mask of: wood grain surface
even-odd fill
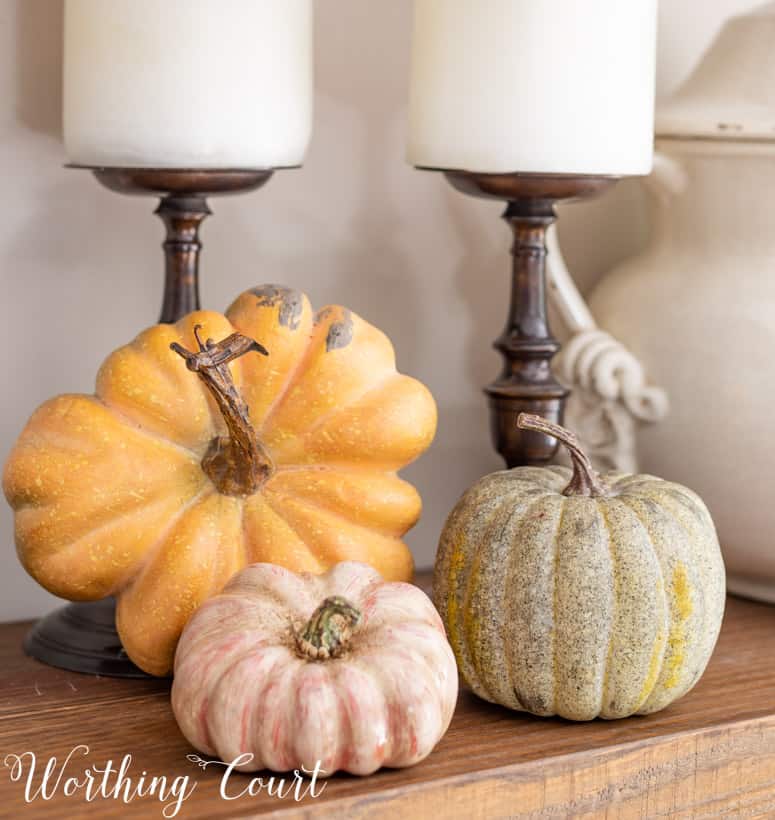
[[[73,759],[66,775],[83,777],[84,768],[133,755],[129,775],[189,776],[197,785],[177,816],[183,818],[224,818],[269,815],[305,818],[561,818],[570,817],[655,818],[775,817],[775,608],[730,598],[719,644],[703,679],[685,698],[655,716],[576,724],[557,719],[537,719],[482,702],[462,692],[451,728],[429,759],[411,769],[379,772],[368,778],[338,775],[328,780],[322,795],[299,802],[262,793],[229,801],[218,794],[224,767],[213,764],[202,770],[185,757],[193,751],[177,730],[169,705],[167,680],[129,681],[90,677],[48,668],[23,655],[20,641],[29,624],[0,625],[0,762],[9,754],[35,752],[40,768],[54,755],[60,760],[78,743],[89,746],[88,756]],[[0,767],[0,818],[104,817],[113,818],[162,817],[162,803],[150,796],[130,802],[100,798],[87,805],[81,793],[66,798],[60,789],[54,798],[25,804],[23,783],[11,781],[9,768]],[[247,788],[252,776],[235,774],[227,786],[232,794]]]

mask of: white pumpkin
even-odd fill
[[[439,616],[429,598],[418,588],[406,583],[386,582],[372,567],[358,562],[341,562],[324,575],[298,574],[272,564],[253,564],[234,576],[222,593],[203,603],[187,624],[177,648],[172,696],[173,711],[183,734],[196,749],[228,763],[245,754],[252,756],[236,767],[244,772],[267,768],[278,771],[317,767],[325,777],[340,769],[363,776],[383,767],[409,767],[427,756],[448,728],[455,707],[458,685],[457,668]]]
[[[487,475],[467,491],[450,514],[442,534],[434,572],[434,596],[465,682],[479,697],[519,710],[574,719],[615,718],[658,711],[686,693],[699,679],[711,655],[721,625],[725,600],[724,567],[713,523],[703,501],[688,488],[649,475],[597,474],[572,433],[535,415],[520,414],[519,427],[557,438],[570,450],[574,470],[563,467],[520,467]]]

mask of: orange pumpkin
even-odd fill
[[[243,293],[224,315],[200,310],[171,325],[155,325],[109,356],[97,375],[96,396],[63,395],[46,402],[30,418],[6,464],[3,489],[16,514],[16,542],[21,561],[32,576],[53,594],[73,600],[92,600],[117,595],[117,629],[129,657],[145,671],[160,675],[170,672],[179,635],[192,612],[248,563],[271,562],[296,571],[322,572],[341,560],[365,560],[389,580],[409,580],[413,569],[411,554],[400,538],[417,521],[422,505],[417,491],[395,473],[427,448],[435,433],[436,409],[429,391],[419,382],[396,372],[393,347],[384,334],[342,306],[328,306],[314,315],[305,294],[270,284]]]

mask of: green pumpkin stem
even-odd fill
[[[517,420],[517,425],[520,429],[538,432],[555,438],[568,450],[573,466],[573,474],[570,481],[563,491],[563,495],[597,497],[609,495],[610,491],[593,467],[590,459],[583,450],[577,437],[573,432],[540,416],[521,412]]]
[[[217,343],[210,339],[202,341],[199,334],[201,326],[197,324],[193,331],[200,350],[193,353],[177,343],[171,343],[170,348],[184,358],[187,368],[197,374],[214,398],[227,426],[229,437],[214,437],[202,461],[202,468],[222,494],[234,496],[247,496],[257,491],[274,472],[274,464],[269,453],[260,441],[250,420],[248,407],[235,385],[227,364],[252,350],[268,356],[268,351],[257,342],[239,333],[234,333]]]
[[[348,646],[354,630],[360,622],[361,612],[342,596],[332,596],[325,599],[316,609],[304,627],[295,632],[296,647],[301,655],[312,660],[323,660],[340,656]]]

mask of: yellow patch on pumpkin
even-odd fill
[[[685,653],[687,642],[686,623],[693,610],[690,587],[686,568],[680,561],[675,567],[672,576],[672,596],[673,621],[669,632],[668,643],[670,652],[667,662],[667,675],[664,682],[665,689],[673,688],[679,683],[681,669],[685,659]]]
[[[447,620],[448,638],[455,653],[459,658],[461,642],[461,636],[458,629],[458,616],[459,612],[458,599],[458,579],[465,565],[465,550],[464,541],[461,539],[453,545],[451,552],[448,575],[449,591],[446,602],[447,606]]]
[[[474,669],[481,669],[486,660],[481,657],[482,644],[481,627],[482,623],[479,614],[469,600],[466,600],[464,605],[463,620],[463,629]],[[481,551],[479,551],[472,562],[467,583],[468,590],[476,590],[480,584],[481,566]]]

